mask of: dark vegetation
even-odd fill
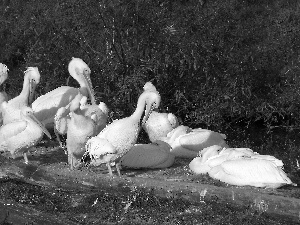
[[[230,146],[237,147],[249,147],[262,154],[270,154],[283,160],[287,172],[293,181],[299,182],[299,169],[296,159],[300,160],[299,146],[300,104],[300,64],[299,60],[300,42],[300,2],[296,0],[226,0],[222,1],[212,0],[201,1],[193,0],[97,0],[84,1],[80,0],[49,1],[45,0],[1,0],[0,5],[0,61],[10,68],[8,81],[10,94],[14,96],[21,92],[23,80],[23,71],[29,66],[37,66],[41,74],[41,81],[37,88],[36,97],[62,85],[78,86],[75,80],[69,78],[67,66],[72,56],[82,58],[92,70],[91,78],[95,89],[97,101],[104,101],[111,110],[111,118],[115,119],[127,116],[133,112],[139,95],[145,82],[152,81],[162,96],[161,112],[171,112],[180,117],[182,123],[191,127],[211,128],[226,133]],[[267,224],[266,220],[252,210],[239,211],[237,207],[220,204],[206,205],[207,211],[195,212],[193,206],[186,202],[170,202],[137,192],[138,198],[132,196],[119,198],[109,194],[97,200],[113,202],[109,207],[116,212],[113,219],[111,214],[101,211],[101,218],[112,222],[121,221],[126,217],[126,221],[142,222],[146,224],[161,223],[152,217],[146,217],[139,206],[147,201],[154,205],[148,210],[159,209],[162,218],[172,217],[170,224],[188,224],[182,217],[192,217],[205,224],[234,224],[238,223],[259,224]],[[58,210],[71,216],[71,213],[84,212],[83,208],[70,206],[71,193],[57,192],[52,200],[48,200],[46,190],[35,191],[43,194],[34,196],[30,189],[20,190],[7,196],[18,196],[13,200],[31,204],[42,210],[54,213]],[[91,206],[87,208],[97,215],[104,203],[91,207],[97,195],[84,199]],[[173,215],[167,210],[184,211],[180,206],[191,207],[192,213]],[[133,213],[124,213],[125,202],[121,207],[121,201],[132,202],[130,209]],[[13,185],[7,189],[14,192],[16,183],[3,183],[0,185]],[[222,211],[221,215],[205,221],[200,218],[209,218]],[[78,216],[78,222],[85,224],[84,220]],[[22,197],[17,195],[21,192],[28,193]],[[221,220],[226,213],[230,216]],[[274,127],[282,129],[274,131]]]
[[[10,70],[9,76],[10,92],[14,95],[20,92],[23,76],[22,72],[28,66],[38,66],[42,77],[41,82],[37,91],[38,96],[68,82],[67,64],[72,57],[79,57],[86,61],[92,70],[92,79],[98,99],[107,103],[112,111],[114,119],[130,114],[135,106],[137,98],[144,83],[151,79],[161,94],[163,102],[162,110],[171,111],[182,119],[183,123],[192,127],[206,126],[218,129],[241,122],[252,123],[258,121],[266,125],[281,125],[298,127],[300,119],[299,112],[300,86],[298,53],[300,46],[299,11],[300,7],[298,1],[286,1],[282,0],[270,1],[249,0],[243,1],[230,0],[224,1],[147,1],[81,1],[67,0],[63,1],[29,0],[24,1],[10,0],[2,0],[0,12],[0,61],[8,66]],[[78,85],[71,78],[69,85]]]

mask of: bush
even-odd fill
[[[0,61],[8,65],[10,72],[8,83],[12,83],[10,93],[20,93],[23,77],[21,71],[28,66],[38,66],[42,77],[37,93],[38,96],[66,83],[68,78],[67,65],[72,57],[80,57],[92,68],[92,78],[98,101],[105,101],[113,112],[114,119],[132,114],[144,83],[150,80],[155,84],[162,97],[162,111],[171,111],[182,119],[183,123],[192,127],[211,127],[218,128],[242,121],[249,123],[259,121],[268,124],[295,126],[299,124],[299,64],[298,55],[300,44],[299,38],[300,8],[298,1],[257,1],[251,0],[241,1],[233,0],[221,1],[211,0],[207,2],[182,0],[149,1],[116,1],[82,1],[68,0],[57,2],[42,0],[34,0],[20,1],[13,0],[1,2],[0,39]],[[71,79],[69,85],[76,86],[76,82]]]

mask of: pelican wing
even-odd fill
[[[220,180],[229,184],[242,186],[247,185],[258,187],[277,187],[283,184],[291,183],[290,179],[286,175],[285,173],[272,162],[267,160],[246,158],[246,159],[229,160],[224,162],[220,165],[211,169],[211,171],[209,171],[209,175],[214,178]]]
[[[200,130],[196,132],[191,132],[187,134],[180,137],[180,143],[182,147],[198,152],[204,148],[207,147],[214,145],[219,145],[222,147],[228,147],[224,139],[219,133],[208,130]]]
[[[12,137],[13,137],[18,134],[22,132],[26,129],[28,123],[25,121],[22,120],[14,122],[1,126],[0,131],[0,143],[1,143]]]
[[[32,104],[32,108],[36,117],[43,123],[45,124],[49,123],[53,123],[54,118],[56,113],[58,109],[67,105],[72,101],[79,92],[80,91],[76,88],[71,87],[67,86],[61,86],[37,98]]]

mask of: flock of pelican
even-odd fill
[[[241,186],[248,185],[257,187],[276,188],[286,184],[293,184],[282,169],[283,165],[282,161],[268,155],[261,155],[247,148],[230,148],[226,142],[226,135],[206,129],[199,128],[195,129],[179,124],[177,117],[171,113],[159,113],[158,109],[161,102],[161,97],[155,86],[150,82],[146,83],[137,101],[136,109],[130,116],[108,123],[108,116],[109,110],[105,102],[100,102],[97,106],[90,76],[91,71],[87,64],[81,58],[72,58],[68,67],[69,74],[79,83],[80,88],[61,86],[33,100],[36,86],[40,83],[40,74],[37,67],[29,67],[24,73],[23,89],[19,95],[10,100],[5,92],[0,92],[0,152],[14,158],[23,154],[25,164],[29,163],[27,155],[31,148],[38,144],[45,133],[51,140],[51,136],[47,129],[53,129],[60,146],[65,149],[68,156],[68,163],[71,170],[85,163],[96,166],[106,164],[110,176],[113,176],[111,165],[115,165],[118,175],[121,175],[120,169],[123,167],[139,169],[144,168],[153,169],[170,167],[178,157],[191,159],[189,166],[191,171],[196,174],[207,174],[213,178],[229,184]],[[151,144],[138,144],[137,139],[142,128],[147,132]],[[0,63],[0,85],[7,79],[9,70],[6,65]],[[66,146],[61,143],[60,135],[67,135]]]

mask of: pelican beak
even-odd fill
[[[35,91],[37,85],[35,81],[36,80],[31,79],[29,82],[29,94],[28,103],[30,106],[33,101],[33,99]]]
[[[158,92],[157,91],[153,92],[151,91],[150,90],[148,99],[146,101],[146,105],[145,114],[142,121],[142,125],[144,125],[147,121],[153,110],[158,108],[160,104],[161,98]],[[145,92],[147,92],[146,90]]]
[[[84,70],[83,72],[83,76],[87,85],[89,94],[90,96],[91,102],[94,106],[96,104],[94,91],[93,88],[92,83],[90,77],[90,71]]]
[[[43,124],[35,117],[33,113],[32,114],[31,112],[30,117],[36,124],[38,124],[41,129],[49,138],[50,139],[52,138],[50,134]]]

